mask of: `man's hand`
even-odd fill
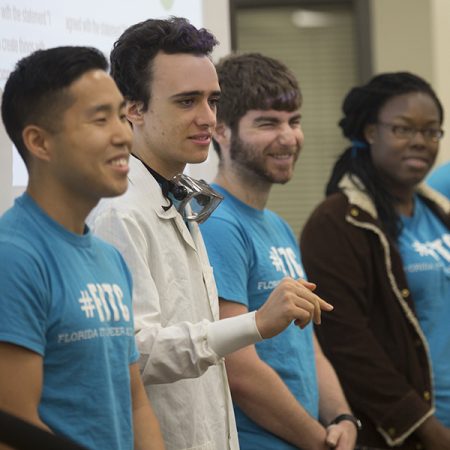
[[[262,307],[256,313],[256,324],[261,335],[265,339],[270,338],[278,334],[286,328],[293,320],[299,328],[303,328],[312,320],[319,325],[321,321],[321,311],[331,311],[334,307],[312,292],[317,285],[301,279],[295,280],[288,277],[282,280],[278,286],[274,289],[269,297]]]
[[[339,423],[328,426],[326,430],[327,434],[326,442],[329,447],[333,449],[340,450],[353,450],[355,446],[357,437],[357,431],[356,427],[352,422],[343,420]]]

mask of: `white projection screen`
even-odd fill
[[[0,95],[10,72],[18,60],[35,50],[62,45],[87,45],[97,47],[108,57],[113,43],[126,27],[137,22],[150,18],[165,18],[173,15],[186,17],[197,27],[203,26],[202,7],[202,0],[108,0],[107,2],[87,0],[66,1],[56,0],[0,0]],[[23,191],[27,181],[26,170],[17,152],[7,136],[2,123],[0,121],[0,215],[13,204],[13,199]]]

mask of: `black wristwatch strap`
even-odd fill
[[[339,423],[342,421],[349,421],[353,423],[356,427],[358,431],[361,430],[362,426],[361,421],[357,418],[354,416],[350,414],[340,414],[334,419],[330,423],[330,425]]]

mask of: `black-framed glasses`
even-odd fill
[[[411,140],[419,131],[426,141],[433,142],[438,142],[443,137],[444,133],[443,129],[430,127],[420,129],[412,126],[406,125],[401,125],[379,121],[377,124],[382,126],[389,127],[394,136],[400,139],[406,139]]]

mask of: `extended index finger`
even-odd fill
[[[299,285],[300,290],[298,295],[306,299],[313,304],[314,308],[313,315],[313,319],[314,323],[319,324],[321,323],[321,311],[331,311],[335,308],[331,304],[327,302],[312,291],[312,286],[315,290],[316,285],[315,284],[302,279],[298,279],[296,280]],[[305,288],[307,289],[305,292]]]

